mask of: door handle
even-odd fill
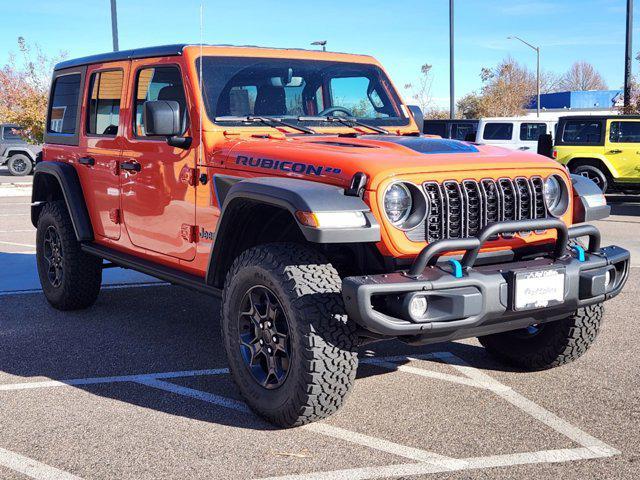
[[[607,152],[610,153],[615,154],[622,153],[622,150],[618,149],[614,149]]]
[[[531,148],[527,146],[523,146],[518,148],[520,149],[518,150],[528,150]]]
[[[141,165],[137,162],[134,161],[130,162],[122,162],[119,167],[123,170],[131,172],[140,172],[141,170]]]
[[[88,166],[92,166],[95,165],[95,159],[91,157],[82,157],[78,159],[78,163],[84,165]]]

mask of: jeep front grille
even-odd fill
[[[467,180],[460,182],[452,180],[441,182],[424,182],[423,187],[430,202],[430,208],[424,222],[406,233],[409,239],[416,242],[429,242],[449,238],[463,238],[477,235],[480,230],[489,224],[501,221],[546,218],[547,214],[543,194],[543,181],[541,177],[524,178],[520,177],[514,179],[502,178],[497,180],[485,179],[481,181]]]

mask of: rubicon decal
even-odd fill
[[[341,173],[341,169],[332,167],[295,162],[270,159],[266,158],[257,158],[240,155],[236,157],[236,165],[240,165],[280,171],[319,176],[323,174],[337,174]]]

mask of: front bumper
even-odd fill
[[[629,251],[617,246],[600,248],[600,234],[594,226],[582,225],[567,229],[563,222],[554,219],[532,220],[491,224],[475,238],[436,241],[423,250],[409,271],[379,275],[348,277],[343,280],[343,297],[348,315],[361,327],[376,336],[415,337],[413,341],[424,343],[471,337],[512,330],[563,318],[580,307],[602,302],[618,294],[626,282],[629,271]],[[559,233],[552,256],[492,265],[474,266],[479,251],[486,241],[500,233],[554,229]],[[515,299],[515,278],[523,274],[551,269],[564,273],[564,293],[562,301],[539,308],[517,309]],[[425,316],[415,319],[408,310],[408,299],[417,294],[426,297],[428,307]],[[450,251],[466,251],[460,262],[454,259],[445,264],[437,263],[442,254]],[[579,247],[568,249],[568,239],[589,236],[589,247],[585,250]]]

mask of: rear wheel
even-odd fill
[[[45,204],[38,220],[36,240],[36,246],[37,268],[42,288],[46,298],[53,307],[60,310],[73,310],[85,308],[94,303],[100,291],[102,276],[102,260],[98,258],[87,254],[81,250],[80,245],[76,238],[72,223],[64,202],[56,201]]]
[[[8,159],[7,166],[10,173],[15,176],[25,176],[30,174],[33,169],[33,163],[31,159],[26,155],[22,154],[15,154]]]
[[[238,257],[228,273],[223,294],[222,311],[222,333],[231,374],[248,405],[257,413],[275,425],[286,427],[301,425],[325,418],[333,413],[342,405],[355,380],[357,361],[355,327],[347,320],[341,296],[341,280],[336,271],[320,254],[305,246],[293,244],[270,244],[249,249]]]
[[[603,317],[604,308],[602,303],[578,309],[573,315],[564,319],[536,325],[523,329],[480,337],[478,339],[491,355],[504,362],[525,370],[541,370],[560,366],[573,361],[583,355],[595,340],[599,332]]]

